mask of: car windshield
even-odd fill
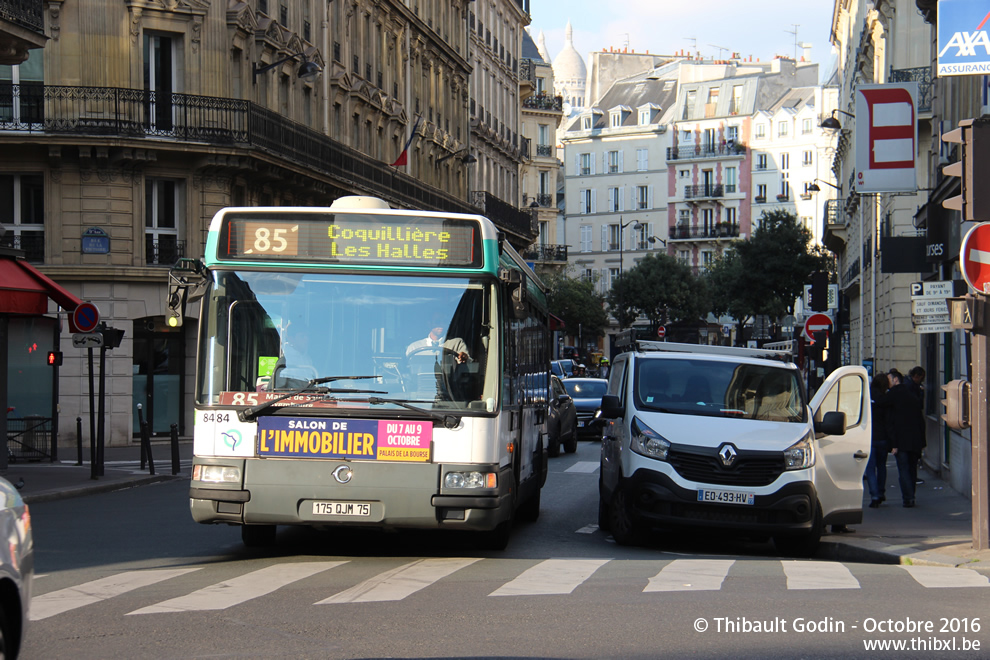
[[[565,380],[564,385],[569,394],[574,398],[595,398],[599,399],[606,393],[607,385],[607,381],[603,380],[599,381],[575,380]]]
[[[352,275],[333,273],[218,271],[206,297],[215,301],[200,328],[203,334],[197,400],[201,403],[233,403],[268,400],[302,387],[314,379],[331,379],[331,412],[342,407],[367,407],[368,396],[402,401],[432,410],[493,410],[500,385],[494,363],[499,353],[487,349],[499,341],[489,321],[494,303],[492,286],[480,280],[410,276]]]
[[[638,409],[680,414],[719,416],[780,422],[806,422],[806,407],[797,369],[759,364],[742,364],[725,361],[686,359],[643,359],[638,361],[635,376],[635,402]]]

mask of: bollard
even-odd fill
[[[180,463],[178,439],[178,425],[174,423],[170,425],[171,437],[171,450],[172,470],[172,474],[175,475],[179,474],[180,470]]]
[[[141,469],[144,470],[144,460],[146,456],[150,475],[155,475],[155,470],[154,463],[151,449],[148,424],[144,419],[142,411],[142,405],[138,403],[139,426],[140,424],[142,456]]]
[[[81,417],[77,417],[76,421],[77,447],[77,466],[83,466],[82,431],[82,421]]]
[[[139,443],[140,447],[140,464],[139,469],[144,471],[147,461],[147,456],[146,449],[143,438],[143,431],[142,431],[144,423],[142,409],[143,411],[143,404],[137,404],[137,408],[139,425],[139,431],[142,435]]]

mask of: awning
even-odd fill
[[[564,321],[551,313],[549,316],[549,327],[551,331],[563,330],[565,326]]]
[[[48,299],[55,301],[59,306],[71,313],[83,301],[24,261],[0,255],[0,313],[27,315],[45,315],[48,310]]]

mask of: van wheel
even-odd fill
[[[274,544],[276,537],[276,525],[241,525],[241,533],[242,541],[246,547],[266,547]]]
[[[507,547],[511,532],[511,519],[501,523],[493,530],[486,532],[480,532],[478,538],[478,544],[483,550],[502,551]]]
[[[559,437],[550,437],[548,440],[548,457],[555,457],[559,456],[560,450],[560,444]]]
[[[542,488],[537,488],[536,492],[522,504],[518,510],[518,516],[521,521],[528,522],[534,522],[539,518],[541,501],[541,496]]]
[[[617,543],[624,546],[635,545],[640,541],[640,532],[635,526],[627,499],[627,490],[620,485],[615,491],[608,506],[608,527]]]
[[[774,537],[774,543],[780,555],[803,558],[813,557],[819,547],[824,525],[822,519],[821,507],[818,503],[814,525],[808,532],[800,535],[782,535]]]

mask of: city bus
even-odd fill
[[[546,426],[550,352],[546,287],[490,220],[478,215],[396,210],[374,197],[343,197],[327,208],[279,207],[225,208],[212,218],[203,261],[182,261],[173,268],[169,296],[170,317],[181,323],[185,300],[201,299],[195,391],[194,453],[190,494],[191,516],[200,523],[240,525],[244,544],[254,546],[273,544],[277,525],[350,528],[465,530],[485,548],[504,549],[514,520],[536,520],[547,472]]]

